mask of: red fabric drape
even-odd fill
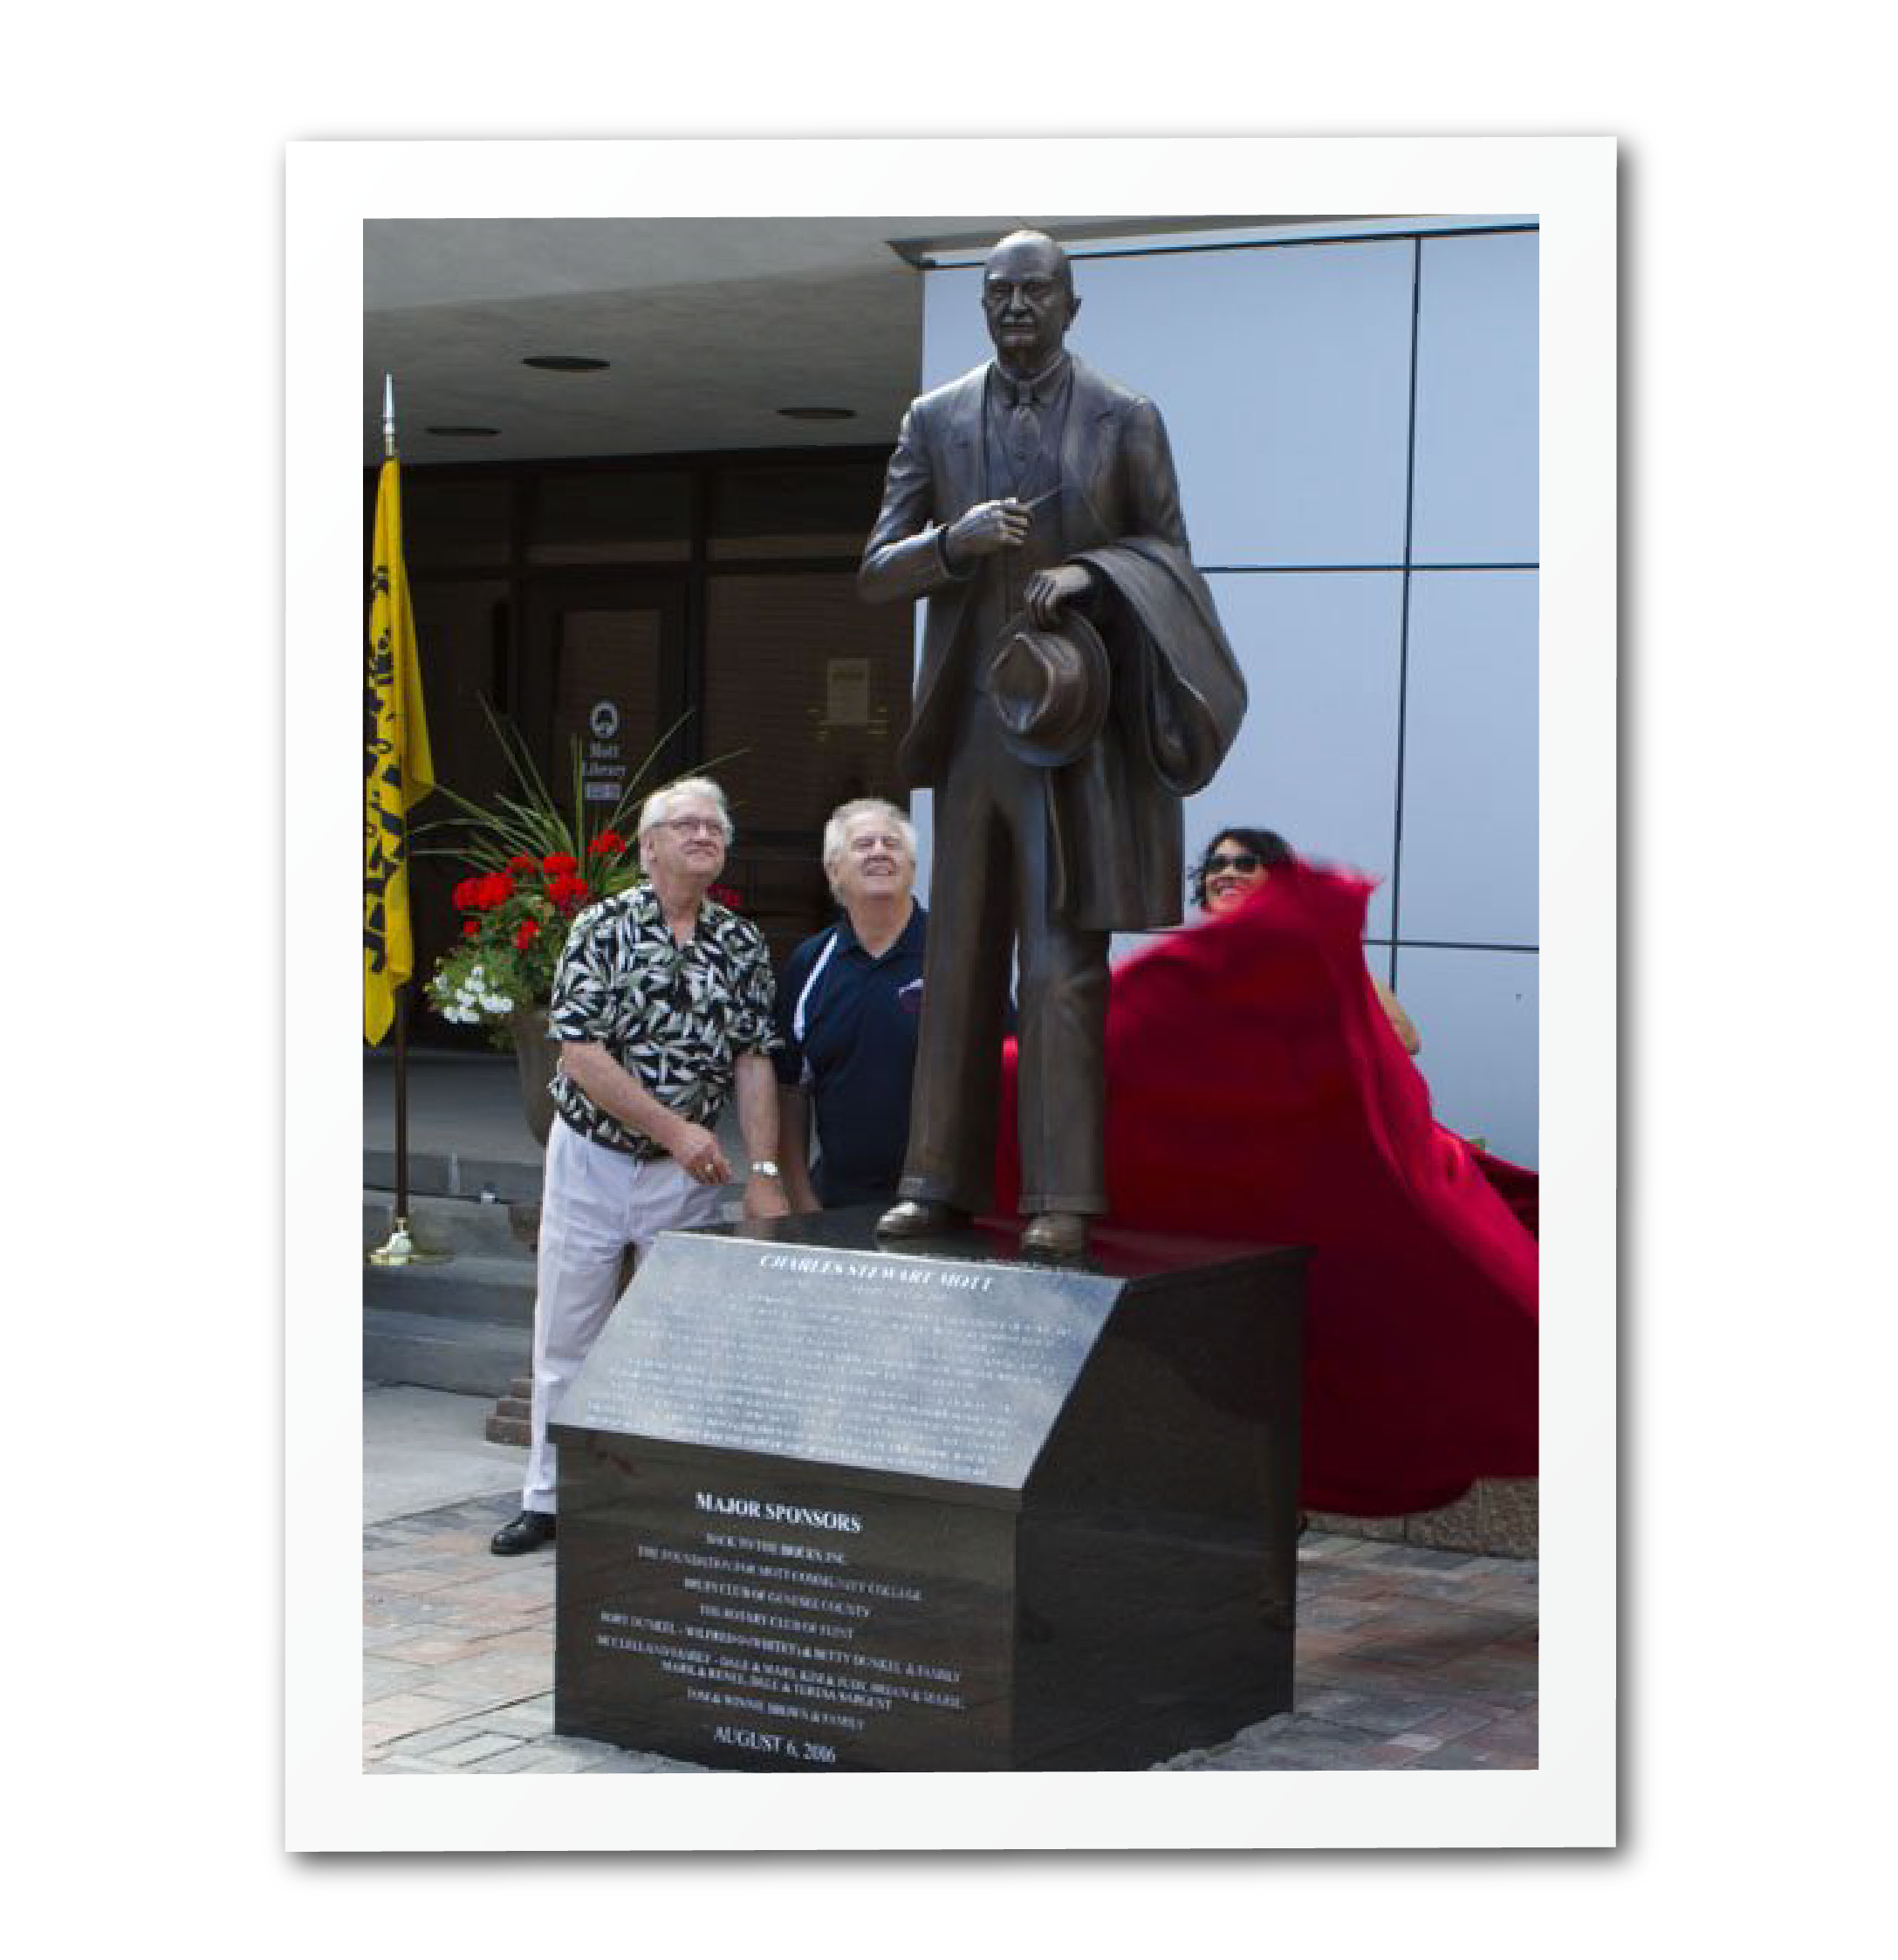
[[[1108,1222],[1132,1228],[1311,1245],[1302,1499],[1309,1508],[1387,1516],[1451,1502],[1478,1477],[1534,1475],[1538,1463],[1536,1174],[1477,1150],[1432,1120],[1428,1087],[1386,1020],[1368,978],[1361,942],[1368,882],[1298,863],[1281,867],[1235,913],[1168,936],[1114,971],[1107,1043]],[[997,1169],[997,1209],[1012,1212],[1018,1190],[1014,1043],[1009,1043]]]

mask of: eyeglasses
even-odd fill
[[[682,836],[701,833],[723,838],[724,827],[721,819],[707,817],[680,817],[661,821],[661,826]]]
[[[1263,860],[1259,855],[1250,851],[1232,853],[1219,853],[1207,858],[1204,869],[1209,876],[1228,870],[1248,875],[1263,868]]]

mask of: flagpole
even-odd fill
[[[408,1182],[406,1012],[408,981],[405,980],[393,990],[394,1029],[394,1096],[395,1188],[392,1231],[387,1242],[367,1255],[372,1263],[381,1265],[442,1263],[446,1255],[424,1253],[415,1249],[410,1230]],[[385,462],[394,460],[396,454],[395,425],[392,375],[386,372],[383,414]]]
[[[394,990],[394,1137],[395,1167],[394,1239],[410,1239],[408,1189],[406,1024],[407,980]],[[396,452],[393,376],[386,372],[383,416],[385,461],[394,459]]]

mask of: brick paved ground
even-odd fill
[[[1311,1532],[1301,1545],[1297,1711],[1244,1730],[1226,1744],[1155,1765],[1169,1770],[1534,1768],[1537,1758],[1537,1564]],[[630,1773],[697,1769],[695,1765],[551,1733],[554,1564],[550,1552],[504,1561],[488,1552],[488,1538],[518,1506],[512,1496],[463,1502],[372,1525],[365,1533],[364,1744],[366,1770],[376,1773],[504,1772]]]

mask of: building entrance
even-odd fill
[[[598,826],[642,770],[653,787],[685,770],[689,752],[684,627],[687,593],[684,575],[575,572],[536,580],[527,590],[519,704],[519,721],[557,798],[565,803],[577,792],[591,823]]]

